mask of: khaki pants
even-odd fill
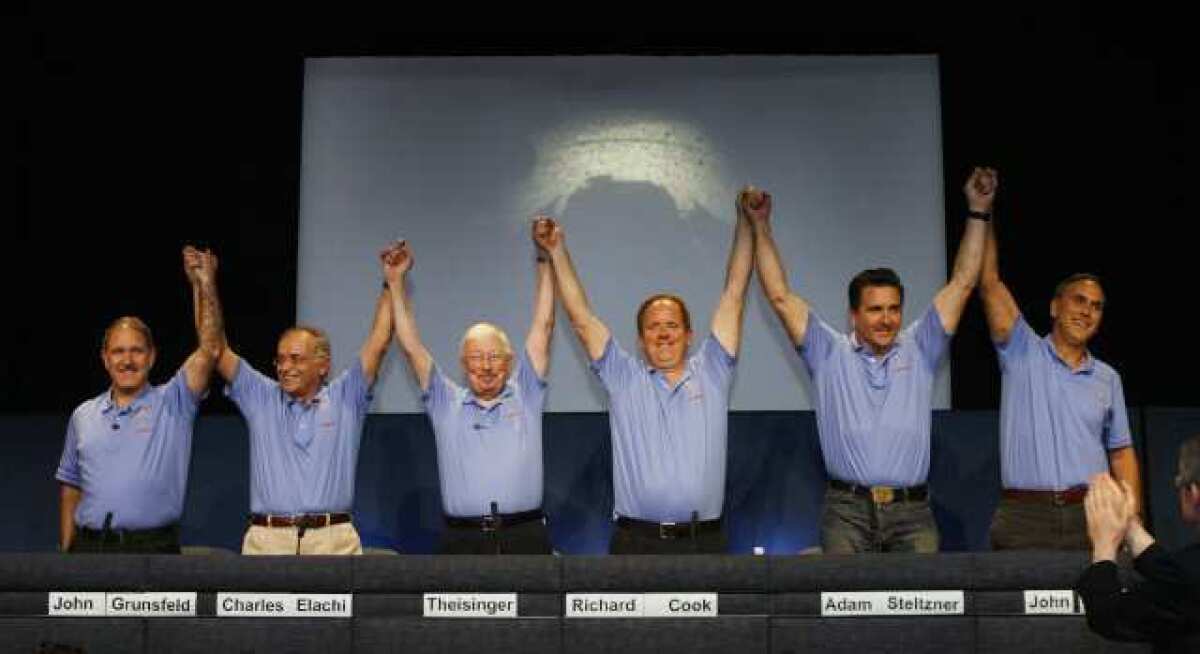
[[[299,537],[299,527],[270,527],[251,525],[245,535],[242,547],[242,555],[359,555],[363,553],[359,534],[350,522],[324,527],[306,529],[302,538]]]

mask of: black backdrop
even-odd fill
[[[1196,386],[1180,351],[1190,346],[1197,310],[1190,298],[1192,164],[1188,139],[1197,77],[1190,67],[1188,21],[1138,6],[1117,10],[990,3],[955,9],[855,5],[844,10],[799,7],[780,14],[738,6],[692,7],[687,21],[643,7],[637,11],[559,6],[531,16],[493,16],[399,6],[379,15],[281,4],[274,14],[237,12],[203,14],[28,8],[7,9],[2,46],[9,92],[3,102],[4,266],[3,414],[64,413],[107,383],[96,357],[100,330],[115,316],[133,312],[148,319],[161,343],[156,380],[169,374],[194,344],[188,293],[179,266],[179,248],[188,241],[214,247],[221,257],[222,291],[231,341],[256,367],[267,367],[277,332],[294,319],[300,110],[304,55],[671,54],[761,53],[816,54],[936,53],[940,56],[948,257],[962,230],[962,175],[976,161],[1002,169],[1000,216],[1002,270],[1035,329],[1048,327],[1047,305],[1054,282],[1074,271],[1089,270],[1104,277],[1110,305],[1094,351],[1123,372],[1129,405],[1196,405]],[[976,300],[952,348],[954,408],[995,408],[1000,380]],[[220,399],[206,404],[207,412],[229,412],[231,405]]]

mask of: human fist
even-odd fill
[[[739,212],[744,214],[752,221],[758,223],[767,221],[770,216],[772,205],[772,199],[770,194],[751,185],[747,185],[738,193],[737,205]]]
[[[970,210],[985,213],[991,213],[996,191],[999,184],[998,173],[994,168],[975,167],[965,184],[963,189]]]
[[[402,277],[412,268],[414,260],[405,240],[397,240],[388,245],[379,253],[385,279],[390,286],[401,283]]]
[[[217,265],[217,259],[210,251],[197,249],[189,244],[183,248],[182,254],[185,273],[189,281],[195,284],[211,282],[214,278]]]
[[[554,219],[543,215],[539,215],[534,218],[532,225],[532,238],[535,244],[542,250],[547,253],[557,248],[562,243],[563,237],[563,230]]]

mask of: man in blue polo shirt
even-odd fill
[[[542,509],[543,487],[542,419],[550,345],[554,321],[553,277],[544,252],[538,255],[533,316],[521,357],[516,362],[506,333],[491,323],[477,323],[469,328],[462,339],[461,360],[466,389],[453,382],[435,362],[420,337],[404,281],[414,262],[407,244],[399,243],[384,266],[392,303],[396,337],[421,388],[422,397],[435,434],[445,526],[438,552],[445,554],[551,554],[552,550]],[[534,229],[547,229],[548,219],[535,221]]]
[[[550,255],[560,299],[609,397],[616,527],[609,547],[612,554],[669,553],[723,553],[728,547],[721,525],[727,458],[727,425],[729,396],[740,338],[745,292],[753,264],[752,237],[746,214],[762,204],[762,194],[749,187],[738,196],[736,222],[724,287],[711,323],[711,332],[689,358],[688,352],[693,336],[689,313],[681,297],[660,293],[643,301],[636,316],[642,360],[626,352],[592,311],[573,266],[561,227],[554,223],[536,234],[537,242]]]
[[[903,286],[895,272],[887,268],[865,270],[854,277],[849,286],[850,321],[854,330],[846,336],[816,315],[805,300],[792,292],[771,233],[769,196],[765,211],[752,213],[756,262],[762,287],[812,377],[819,435],[829,481],[822,524],[822,547],[827,554],[878,551],[935,552],[938,548],[938,533],[927,499],[934,376],[978,279],[996,179],[992,170],[976,168],[964,187],[971,211],[949,281],[915,322],[902,330]]]
[[[377,299],[374,323],[353,365],[330,381],[331,345],[323,330],[302,324],[285,330],[278,342],[274,365],[278,381],[270,379],[247,364],[229,347],[224,348],[217,369],[227,382],[226,392],[244,415],[250,434],[251,517],[241,550],[245,554],[362,554],[361,540],[351,521],[356,467],[364,420],[372,397],[370,391],[389,344],[392,325],[392,313],[385,289]],[[390,256],[386,250],[380,259]]]
[[[148,379],[157,355],[150,330],[143,321],[133,315],[116,319],[105,331],[100,356],[111,381],[110,390],[80,405],[70,417],[64,448],[56,475],[60,483],[60,549],[71,552],[176,553],[180,551],[178,523],[183,510],[195,417],[220,351],[221,315],[215,284],[216,256],[189,246],[183,249],[184,269],[194,293],[198,346],[168,383],[154,387]]]
[[[1073,274],[1058,285],[1050,304],[1051,332],[1040,338],[1026,322],[1008,288],[1000,279],[995,234],[989,230],[980,290],[992,339],[998,354],[1002,376],[1000,431],[1002,498],[993,519],[991,538],[994,549],[1088,549],[1089,543],[1083,502],[1090,478],[1104,472],[1129,485],[1135,498],[1140,498],[1140,480],[1119,373],[1087,351],[1087,344],[1099,329],[1106,301],[1099,279],[1091,274]]]

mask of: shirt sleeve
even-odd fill
[[[817,374],[823,364],[829,357],[842,335],[837,333],[830,325],[810,309],[808,314],[804,340],[796,349],[809,370],[810,374]]]
[[[445,375],[438,364],[433,362],[431,369],[427,388],[423,390],[421,397],[427,412],[435,421],[446,412],[449,407],[454,403],[456,394],[454,385]]]
[[[1132,445],[1132,438],[1122,384],[1119,374],[1113,369],[1111,376],[1111,405],[1105,419],[1104,431],[1106,449],[1112,450],[1119,449]]]
[[[921,318],[911,327],[913,338],[928,369],[936,370],[948,349],[951,336],[945,329],[936,308],[931,305],[925,311]]]
[[[78,453],[78,435],[76,425],[76,414],[73,414],[69,420],[63,450],[55,476],[57,480],[77,487],[81,485],[82,480],[79,468]]]
[[[269,396],[277,387],[274,382],[248,364],[244,359],[239,358],[234,378],[225,388],[225,394],[242,410],[243,414],[251,412],[257,407],[265,405]]]
[[[360,358],[355,357],[354,363],[330,383],[330,395],[342,404],[351,406],[357,414],[364,414],[373,398],[370,385],[368,381]]]
[[[616,340],[615,336],[610,335],[601,357],[590,364],[590,368],[596,373],[609,392],[626,387],[631,377],[637,372],[638,362],[620,347]]]
[[[1025,320],[1023,315],[1019,315],[1010,333],[1007,341],[1001,342],[992,342],[996,349],[1000,366],[1003,371],[1018,366],[1023,360],[1031,344],[1037,340],[1037,336]]]
[[[710,333],[702,342],[699,353],[704,364],[704,369],[708,371],[722,388],[728,391],[732,381],[733,373],[737,361],[736,356],[731,354],[726,351],[714,334]]]
[[[199,403],[208,396],[207,389],[198,395],[194,394],[187,384],[186,370],[181,367],[165,387],[163,395],[165,401],[173,413],[187,417],[194,417],[198,411]]]
[[[544,405],[545,396],[548,384],[543,378],[539,377],[526,352],[523,350],[519,358],[516,373],[516,380],[525,401],[531,405],[540,408]]]

